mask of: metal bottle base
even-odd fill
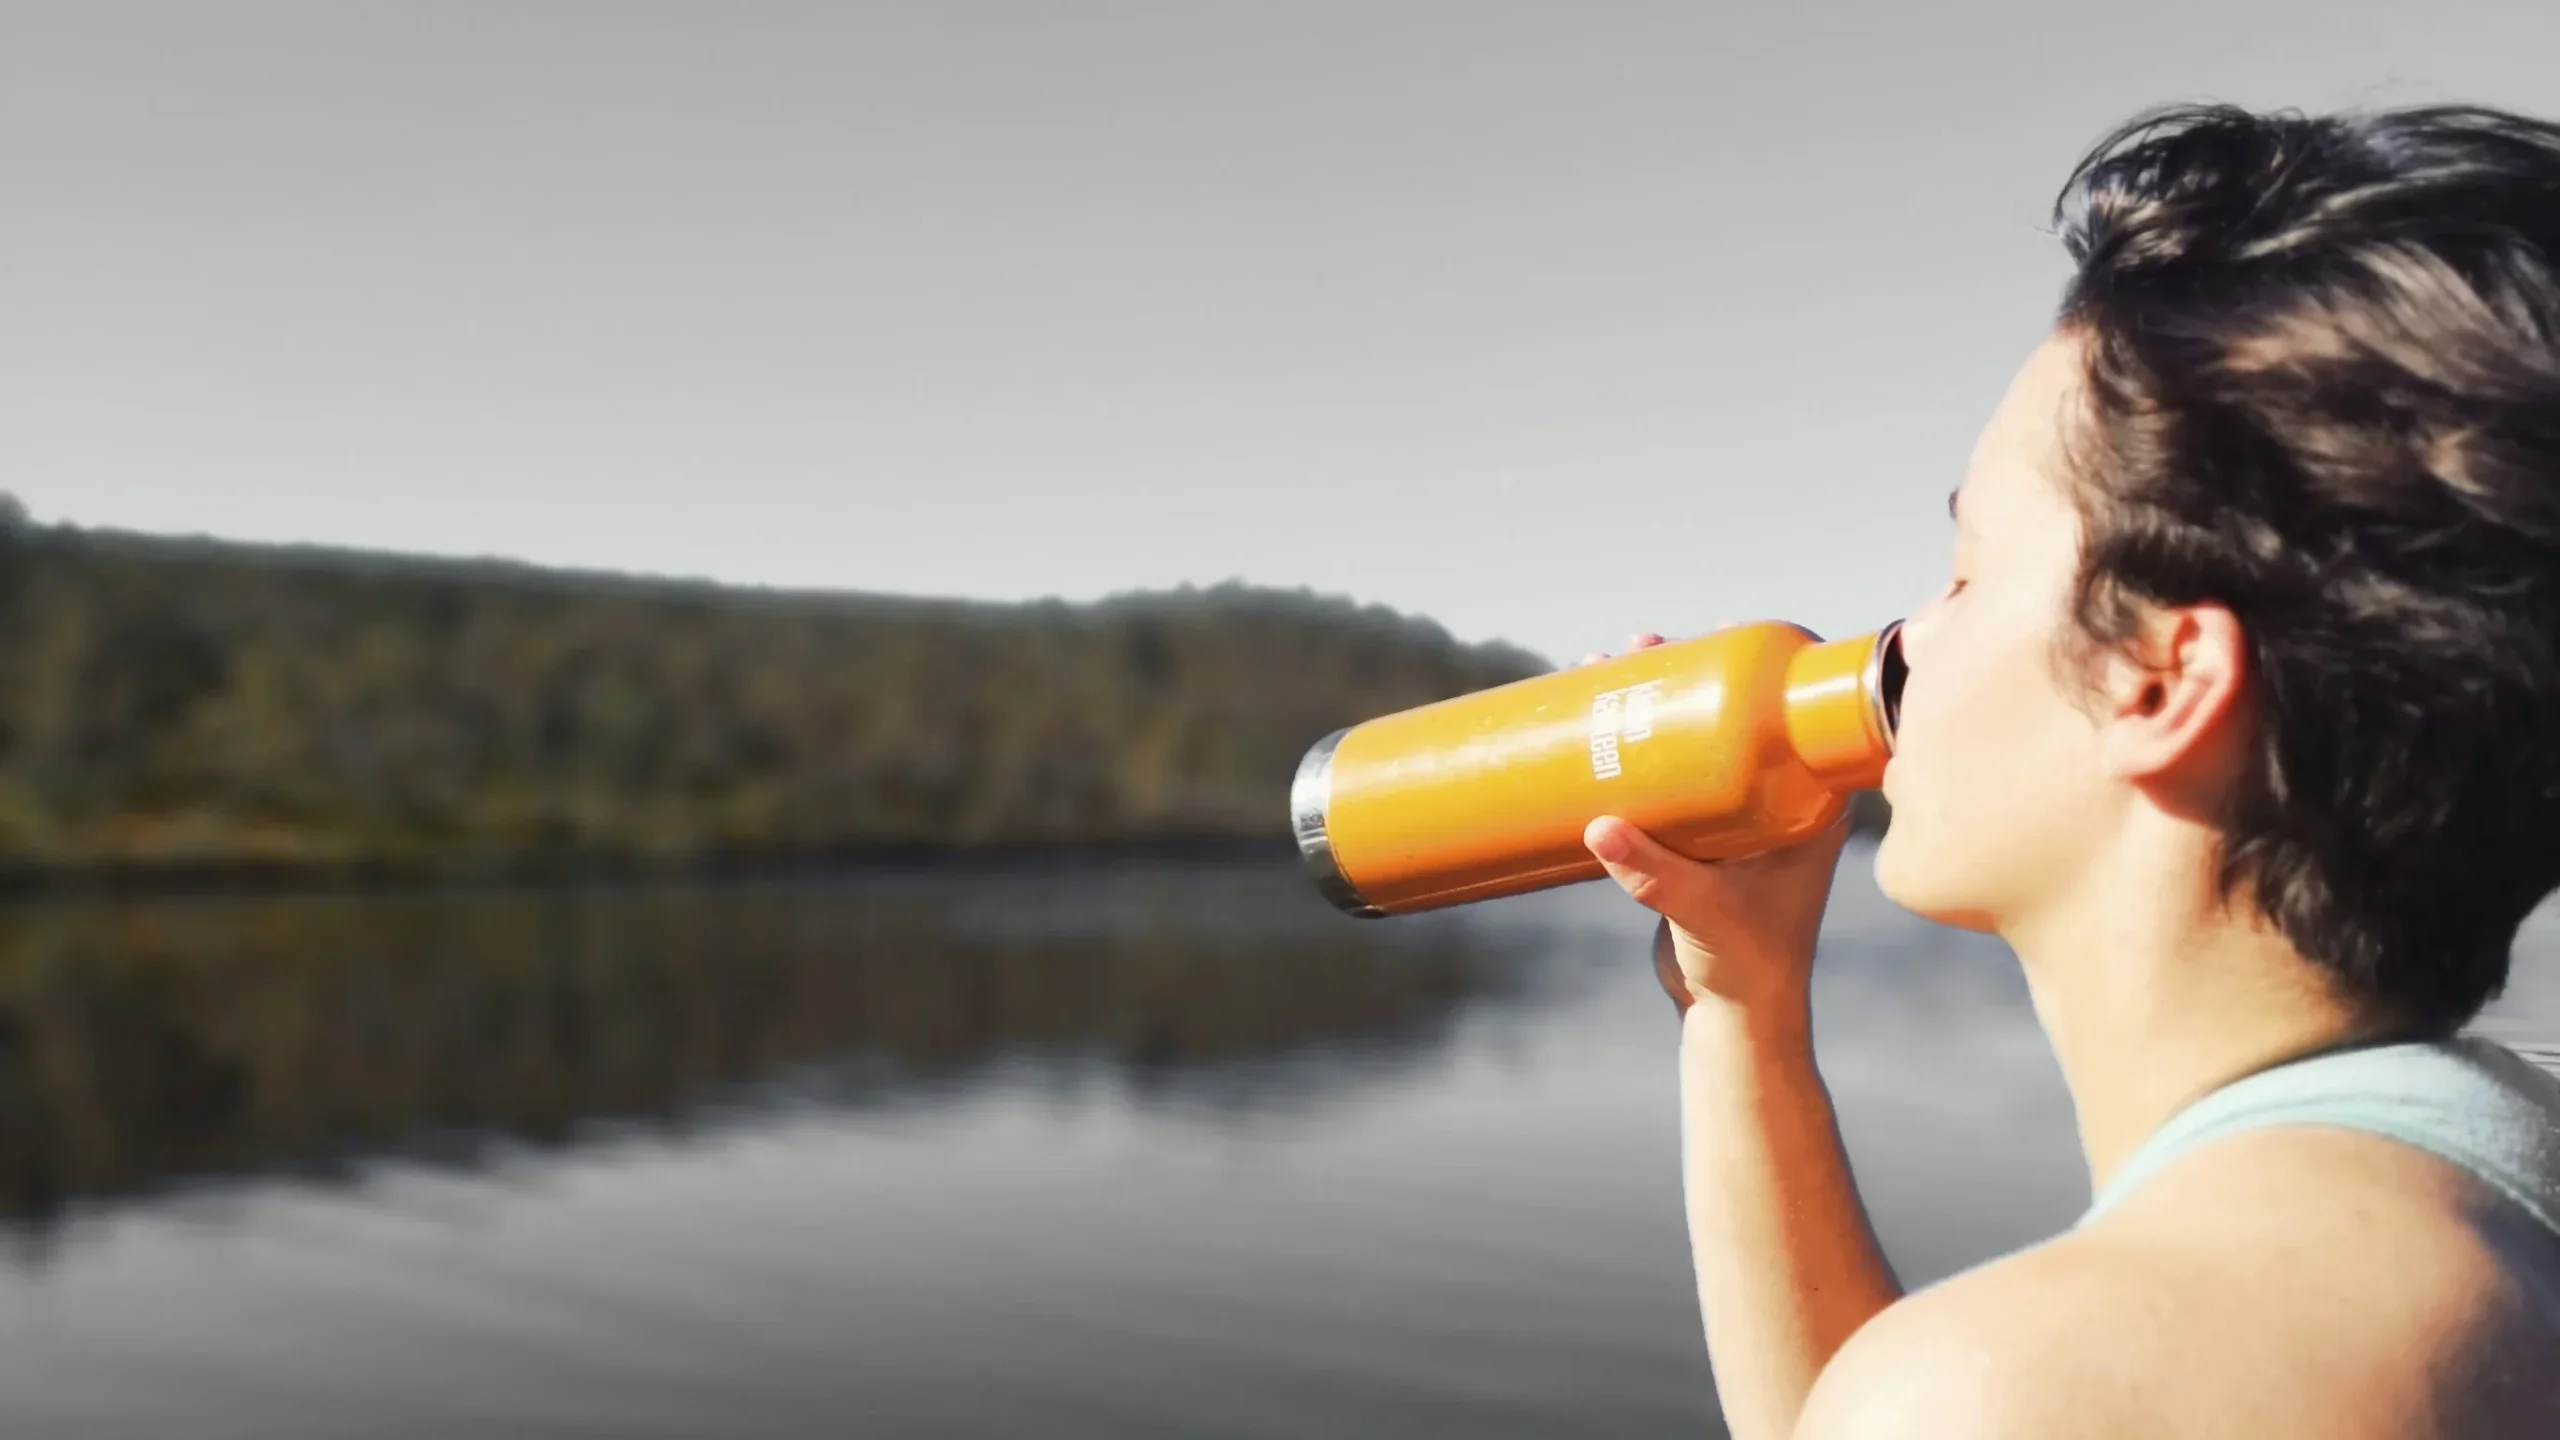
[[[1340,742],[1348,732],[1348,727],[1332,732],[1310,748],[1300,764],[1292,784],[1291,801],[1294,834],[1303,861],[1320,893],[1346,914],[1359,918],[1383,918],[1389,913],[1369,903],[1343,872],[1331,846],[1327,826],[1332,758]]]

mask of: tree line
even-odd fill
[[[1225,584],[1068,602],[998,603],[786,591],[288,546],[263,546],[38,524],[0,504],[0,877],[16,881],[255,874],[528,875],[739,865],[874,852],[1287,841],[1286,787],[1305,748],[1328,731],[1369,717],[1548,671],[1550,661],[1513,645],[1460,643],[1431,620],[1307,591]],[[1862,821],[1881,824],[1881,802],[1862,796]]]
[[[1285,840],[1287,783],[1304,748],[1338,725],[1545,671],[1549,662],[1516,646],[1460,644],[1434,622],[1311,592],[1227,584],[1112,597],[1097,603],[991,603],[811,593],[35,525],[0,516],[0,868],[19,876],[320,869],[485,874],[720,862],[872,850]]]

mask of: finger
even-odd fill
[[[1641,649],[1666,643],[1665,638],[1657,633],[1649,631],[1639,632],[1631,638],[1630,649]]]
[[[1617,816],[1600,816],[1588,824],[1583,835],[1586,846],[1602,864],[1609,875],[1634,900],[1663,914],[1685,894],[1697,864],[1669,850],[1632,824]]]
[[[1650,949],[1656,979],[1673,1001],[1677,1010],[1685,1013],[1697,996],[1679,962],[1677,947],[1671,920],[1658,919]]]

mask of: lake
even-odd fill
[[[0,916],[0,1434],[233,1436],[1688,1436],[1717,1430],[1680,1213],[1673,1018],[1644,956],[1652,918],[1604,883],[1384,922],[1341,918],[1284,862],[868,872],[712,885],[17,903]],[[1933,1279],[2068,1225],[2088,1198],[2065,1095],[2003,946],[1919,923],[1880,898],[1864,840],[1844,859],[1817,987],[1820,1058],[1885,1247],[1907,1284]],[[2518,1040],[2560,1038],[2560,920],[2546,909],[2521,941],[2514,982],[2481,1028]]]

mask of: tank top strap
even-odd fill
[[[2468,1172],[2507,1197],[2560,1238],[2560,1079],[2491,1039],[2468,1036],[2447,1040],[2403,1042],[2325,1053],[2279,1065],[2228,1084],[2187,1106],[2135,1150],[2077,1223],[2085,1225],[2111,1209],[2175,1158],[2213,1139],[2247,1130],[2294,1124],[2339,1127],[2381,1135],[2425,1150]]]

